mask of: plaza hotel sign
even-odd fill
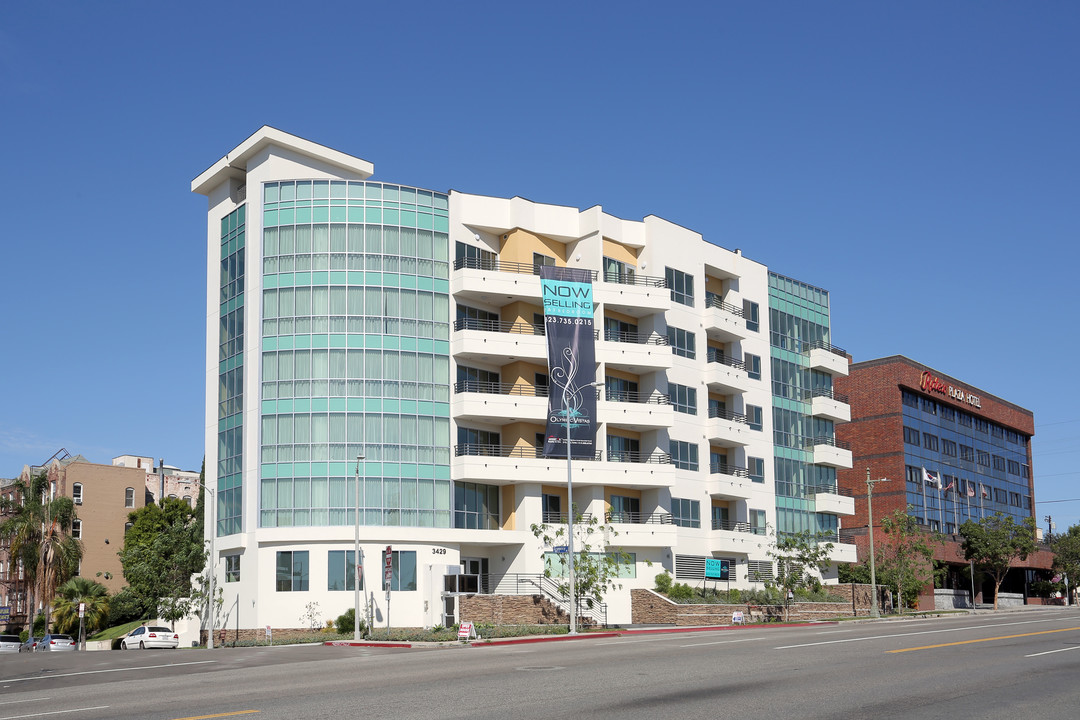
[[[945,395],[972,406],[981,409],[981,401],[980,397],[950,385],[928,371],[923,371],[921,377],[921,389],[925,392],[934,392]]]

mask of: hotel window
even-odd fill
[[[986,420],[979,418],[974,418],[974,426],[976,430],[985,434],[989,432],[989,424]]]
[[[638,325],[612,318],[604,317],[604,338],[606,341],[621,342],[636,342],[638,331]]]
[[[477,269],[493,270],[497,268],[497,259],[496,254],[490,251],[460,242],[456,242],[455,257],[458,267]]]
[[[350,550],[346,551],[328,551],[327,591],[354,591],[356,572],[355,551]],[[363,589],[363,580],[361,576],[361,589]]]
[[[941,439],[942,447],[942,453],[947,456],[952,457],[957,457],[957,442],[943,438]]]
[[[1002,504],[1007,504],[1008,500],[1008,493],[1003,489],[998,488],[994,488],[994,498],[995,502]]]
[[[974,448],[966,445],[960,444],[960,454],[961,460],[970,462],[974,462]]]
[[[635,438],[629,438],[613,435],[608,435],[607,440],[607,448],[608,460],[614,462],[635,462],[640,453],[640,441]]]
[[[929,433],[923,433],[923,447],[929,451],[934,452],[939,452],[939,438],[936,436]]]
[[[1021,507],[1021,497],[1020,493],[1016,492],[1009,492],[1009,504],[1014,507]]]
[[[609,376],[605,378],[605,399],[609,401],[622,402],[635,402],[638,398],[639,386],[637,382],[621,378]]]
[[[635,497],[610,495],[611,518],[610,522],[627,523],[634,523],[640,521],[640,499]]]
[[[1004,428],[998,425],[994,424],[990,424],[990,431],[992,436],[999,438],[1004,438]]]
[[[224,555],[225,565],[225,583],[240,582],[240,555],[236,554]]]
[[[72,496],[75,504],[80,506],[83,502],[83,485],[80,483],[74,483],[72,488],[73,494]]]
[[[940,415],[943,419],[951,421],[955,421],[956,416],[956,412],[953,408],[943,405],[940,409]]]
[[[1025,479],[1030,479],[1030,467],[1026,464],[1021,464],[1021,476]]]
[[[472,529],[499,529],[499,490],[498,486],[463,482],[454,482],[454,527]],[[540,441],[542,444],[543,433]]]
[[[665,268],[665,275],[670,291],[670,296],[672,301],[688,306],[694,307],[694,276],[672,268]]]
[[[957,415],[957,419],[959,424],[967,427],[972,427],[973,423],[973,419],[971,415],[960,411]]]
[[[919,408],[919,396],[907,390],[902,390],[902,401],[903,405],[914,408]]]
[[[990,455],[988,452],[981,450],[977,450],[977,464],[984,467],[990,467]]]
[[[540,268],[544,266],[555,266],[556,262],[555,258],[534,252],[533,255],[533,260],[534,274],[540,275]]]
[[[903,430],[904,443],[918,447],[920,444],[920,435],[918,430],[905,426]]]
[[[686,330],[668,325],[668,338],[674,354],[683,357],[694,359],[696,356],[696,345],[694,333]]]
[[[747,329],[755,332],[759,331],[759,304],[748,300],[744,300],[743,305],[744,316]]]
[[[276,592],[292,592],[307,591],[309,587],[309,564],[308,551],[278,551],[277,555],[276,568]]]
[[[765,483],[765,463],[764,459],[755,457],[748,457],[749,473],[751,481],[757,483]]]
[[[1017,461],[1011,459],[1007,461],[1007,472],[1012,475],[1020,475],[1020,463]]]
[[[696,500],[685,499],[672,497],[672,523],[677,526],[692,528],[700,528],[700,502]]]
[[[745,367],[747,371],[748,375],[751,379],[761,379],[761,359],[759,356],[751,354],[745,354],[744,359]]]
[[[674,410],[681,413],[696,415],[696,389],[673,383],[669,383],[668,388],[670,397]]]
[[[761,407],[752,405],[746,405],[746,414],[750,428],[759,431],[763,430],[763,411]]]
[[[671,440],[669,444],[669,453],[671,457],[672,464],[681,469],[695,471],[699,470],[698,451],[698,446],[692,443],[683,441]]]
[[[125,489],[125,508],[134,508],[134,499],[135,497],[134,488],[129,487]]]
[[[754,534],[762,535],[766,534],[766,510],[749,509],[748,512],[751,530]]]
[[[1006,468],[1006,464],[1005,460],[1002,456],[992,455],[993,469],[996,471],[1005,472]]]
[[[71,533],[71,538],[81,539],[82,535],[82,521],[78,519],[72,520]]]
[[[391,564],[392,573],[390,582],[388,587],[384,578],[383,590],[398,591],[415,591],[417,587],[416,551],[392,551]],[[386,557],[386,552],[382,551],[382,567],[385,567]]]
[[[937,405],[935,401],[931,399],[927,398],[922,398],[922,410],[928,414],[937,415]]]

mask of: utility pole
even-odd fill
[[[878,609],[874,543],[874,529],[872,505],[872,496],[874,483],[883,482],[888,482],[888,478],[882,478],[875,480],[871,480],[869,467],[867,467],[866,474],[868,514],[869,542],[872,602],[871,603],[871,617],[876,618],[880,617]]]

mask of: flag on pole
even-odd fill
[[[922,469],[924,482],[928,485],[941,489],[942,485],[941,486],[940,474],[936,471],[929,471],[925,468]]]
[[[974,484],[970,479],[967,483],[967,495],[970,499],[970,497],[975,497],[976,494]]]
[[[981,498],[985,498],[987,499],[989,498],[989,494],[985,486],[985,485],[980,484]]]
[[[943,490],[946,492],[948,492],[954,488],[954,483],[951,479]]]

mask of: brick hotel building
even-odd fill
[[[951,566],[946,583],[958,597],[970,596],[970,589],[957,570],[966,565],[956,532],[959,525],[1000,511],[1019,522],[1035,514],[1031,443],[1035,425],[1032,412],[903,356],[893,356],[851,364],[848,377],[837,378],[836,389],[850,403],[851,422],[838,428],[837,436],[854,448],[853,467],[839,471],[839,485],[856,498],[856,509],[846,531],[855,542],[860,562],[868,558],[866,468],[874,479],[887,478],[890,482],[876,484],[873,493],[875,537],[880,537],[881,518],[903,508],[929,529],[942,532],[948,541],[935,551],[935,559]],[[1015,566],[1001,592],[1025,595],[1035,569],[1049,569],[1049,553],[1042,551]],[[925,589],[919,605],[925,609],[934,608],[933,589]],[[989,603],[993,584],[975,590]]]
[[[603,384],[597,410],[597,456],[573,462],[574,501],[579,511],[613,524],[619,536],[606,539],[631,557],[600,621],[630,622],[630,588],[652,587],[654,575],[667,569],[683,582],[700,582],[708,558],[729,560],[732,587],[757,587],[774,573],[769,554],[771,532],[838,531],[855,504],[837,491],[836,471],[851,466],[851,455],[834,431],[850,414],[833,390],[833,380],[847,373],[847,357],[832,345],[829,295],[656,216],[630,222],[604,212],[374,181],[371,163],[265,126],[193,180],[192,190],[207,197],[206,484],[214,495],[215,569],[228,606],[240,607],[243,627],[295,627],[311,601],[332,618],[353,605],[356,456],[361,455],[359,498],[365,600],[386,611],[382,566],[389,545],[394,625],[448,625],[459,619],[460,597],[470,592],[546,592],[540,578],[554,548],[542,548],[530,528],[533,524],[566,522],[566,459],[542,457],[549,386],[539,266],[552,265],[590,270],[594,289],[597,377]],[[854,561],[854,545],[837,543],[833,560]]]

